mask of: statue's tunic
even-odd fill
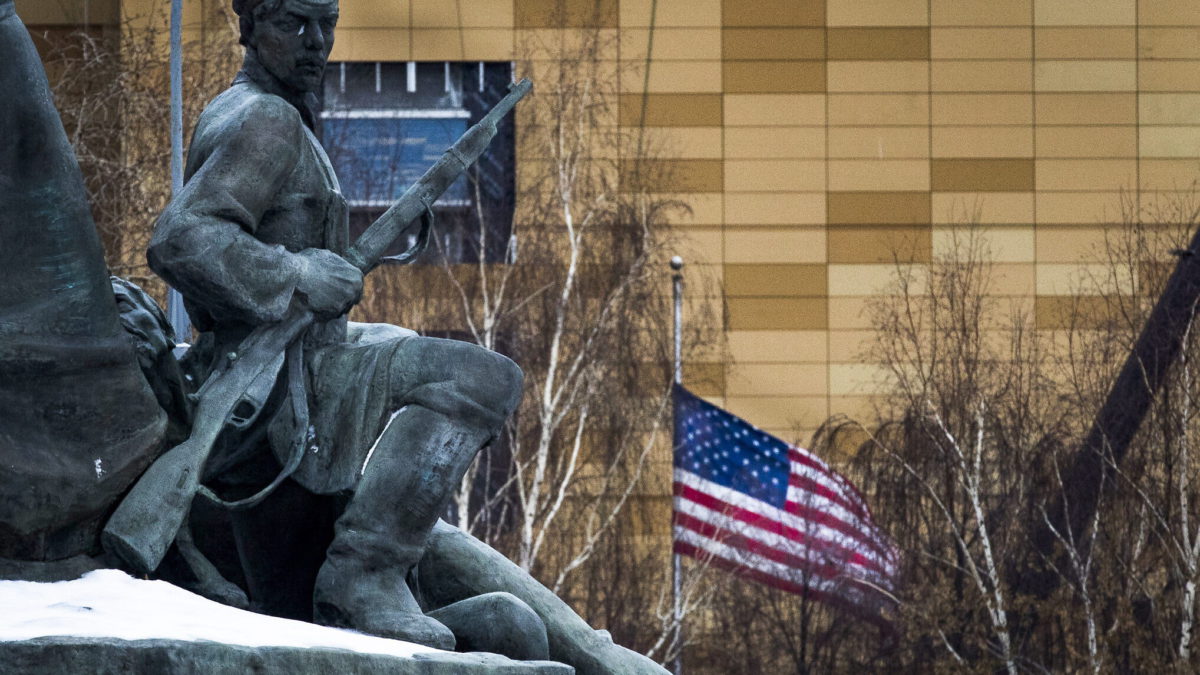
[[[161,449],[166,420],[137,364],[131,344],[121,325],[79,167],[54,106],[41,62],[24,26],[15,15],[11,0],[0,0],[0,87],[5,97],[0,106],[0,297],[0,558],[50,560],[82,554],[95,547],[107,512]]]
[[[188,311],[212,357],[234,351],[255,326],[282,320],[296,292],[298,273],[297,251],[321,247],[342,254],[348,246],[348,211],[331,164],[297,107],[241,74],[232,87],[213,100],[199,118],[189,151],[185,186],[158,220],[148,256],[152,268],[183,294]],[[384,325],[349,324],[343,317],[313,324],[304,339],[313,426],[300,467],[293,477],[311,491],[326,493],[353,488],[372,443],[382,429],[405,382],[394,382],[405,342],[414,337],[412,332]],[[281,464],[291,451],[292,436],[270,433],[270,444]],[[262,413],[267,418],[287,405]]]

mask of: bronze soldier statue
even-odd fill
[[[211,103],[197,124],[187,167],[188,182],[157,223],[150,263],[184,293],[192,319],[203,331],[186,358],[196,383],[230,363],[243,337],[299,309],[317,315],[273,387],[268,383],[263,414],[245,429],[220,435],[205,466],[205,482],[230,501],[255,507],[233,512],[233,530],[250,594],[263,607],[277,592],[305,588],[309,596],[294,616],[466,651],[496,651],[518,659],[554,658],[587,673],[663,673],[663,669],[591,628],[547,588],[472,536],[437,520],[468,462],[493,437],[518,400],[522,375],[511,360],[469,344],[423,338],[397,327],[346,323],[344,314],[361,293],[361,261],[350,265],[359,246],[347,249],[346,210],[334,173],[312,134],[311,98],[331,49],[337,0],[234,0],[247,50],[244,68],[231,88]],[[108,278],[77,164],[58,118],[36,53],[9,0],[0,0],[0,85],[8,94],[0,109],[0,301],[0,577],[65,580],[106,563],[98,556],[101,526],[116,504],[170,441],[167,424],[191,424],[189,412],[178,414],[183,387],[160,371],[176,369],[162,312],[136,286]],[[196,546],[181,533],[179,551]]]
[[[191,354],[201,378],[229,356],[256,327],[282,320],[293,303],[300,303],[318,318],[302,337],[302,378],[280,377],[273,405],[250,432],[220,444],[208,463],[213,483],[233,498],[274,480],[299,442],[305,454],[290,478],[312,494],[341,496],[346,500],[314,585],[312,612],[318,622],[443,648],[453,648],[455,638],[445,626],[423,614],[404,580],[423,554],[430,531],[472,459],[497,433],[520,399],[522,372],[511,360],[475,345],[420,336],[391,326],[348,323],[344,315],[362,294],[362,273],[341,257],[348,249],[348,210],[332,167],[313,132],[312,105],[334,40],[338,0],[234,0],[246,53],[243,67],[231,87],[211,102],[199,118],[189,151],[185,185],[158,220],[148,254],[151,267],[181,292],[193,322],[202,334]],[[246,516],[235,516],[240,550],[253,549],[271,525],[249,524]],[[296,438],[294,407],[286,399],[306,395],[311,420]]]

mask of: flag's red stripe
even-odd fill
[[[890,553],[880,542],[876,541],[863,531],[840,519],[827,513],[789,501],[785,504],[784,511],[806,520],[825,525],[860,542],[874,551],[884,558],[890,557]]]
[[[706,503],[700,505],[744,523],[755,517],[766,520],[773,527],[765,528],[756,523],[747,523],[759,529],[774,533],[809,549],[828,556],[876,573],[885,578],[891,577],[882,564],[864,555],[860,552],[839,543],[807,535],[777,521],[717,500],[717,504],[724,508],[714,508]],[[693,516],[677,511],[675,515],[677,519],[681,517],[706,522]],[[773,550],[780,550],[763,542],[763,546],[769,547]],[[722,528],[721,526],[705,523],[710,527]],[[753,534],[749,533],[749,539],[753,539]],[[722,531],[732,532],[724,528]]]
[[[679,554],[688,556],[713,566],[753,580],[768,586],[799,595],[845,610],[885,630],[891,630],[893,625],[876,611],[848,599],[780,579],[769,574],[726,559],[698,548],[688,543],[676,541],[674,545],[674,551]],[[889,602],[885,596],[878,596],[885,599],[883,604]]]
[[[730,547],[748,551],[765,559],[771,560],[796,569],[802,573],[809,573],[830,580],[845,576],[841,567],[830,563],[810,560],[781,550],[758,540],[698,519],[684,513],[676,512],[675,517],[675,524]],[[811,550],[821,553],[829,549],[822,546],[813,546],[814,542],[804,542],[804,546]]]
[[[803,475],[792,473],[789,479],[790,485],[821,496],[837,504],[859,518],[863,518],[864,514],[860,506],[849,501],[840,493]]]
[[[859,490],[853,483],[840,474],[818,460],[813,456],[795,446],[789,446],[789,459],[822,472],[834,479],[838,484],[848,489],[859,505],[859,507],[851,510],[862,514],[868,519],[873,519],[869,506]]]
[[[728,503],[706,493],[676,482],[674,486],[675,495],[748,524],[802,543],[807,544],[811,538],[799,530],[789,526],[776,519]],[[835,542],[822,541],[824,545],[840,551],[850,562],[876,571],[888,577],[888,573],[881,564],[863,555],[859,552]],[[886,559],[885,555],[875,546],[869,547]],[[861,541],[861,537],[855,537],[856,541]]]

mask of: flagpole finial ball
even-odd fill
[[[673,256],[670,260],[670,266],[672,270],[678,271],[683,268],[684,264],[682,257],[678,256]]]

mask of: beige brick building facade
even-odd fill
[[[686,372],[695,389],[763,428],[803,440],[830,414],[861,411],[878,371],[858,357],[869,334],[862,309],[891,278],[893,255],[922,264],[946,249],[951,233],[977,211],[1002,276],[994,291],[1031,310],[1039,328],[1058,328],[1105,223],[1119,221],[1122,195],[1136,203],[1160,192],[1187,189],[1200,173],[1200,2],[1181,0],[564,0],[566,32],[588,25],[615,32],[615,50],[604,57],[621,66],[618,124],[649,129],[666,150],[672,181],[661,189],[680,195],[693,211],[676,226],[687,236],[691,301],[713,305],[725,321],[729,360],[689,363]],[[334,61],[505,61],[519,59],[532,31],[556,31],[555,0],[343,0]],[[17,0],[18,12],[36,29],[62,30],[85,22],[109,26],[163,4],[165,0]],[[201,8],[224,0],[186,0],[189,29],[195,30]]]

